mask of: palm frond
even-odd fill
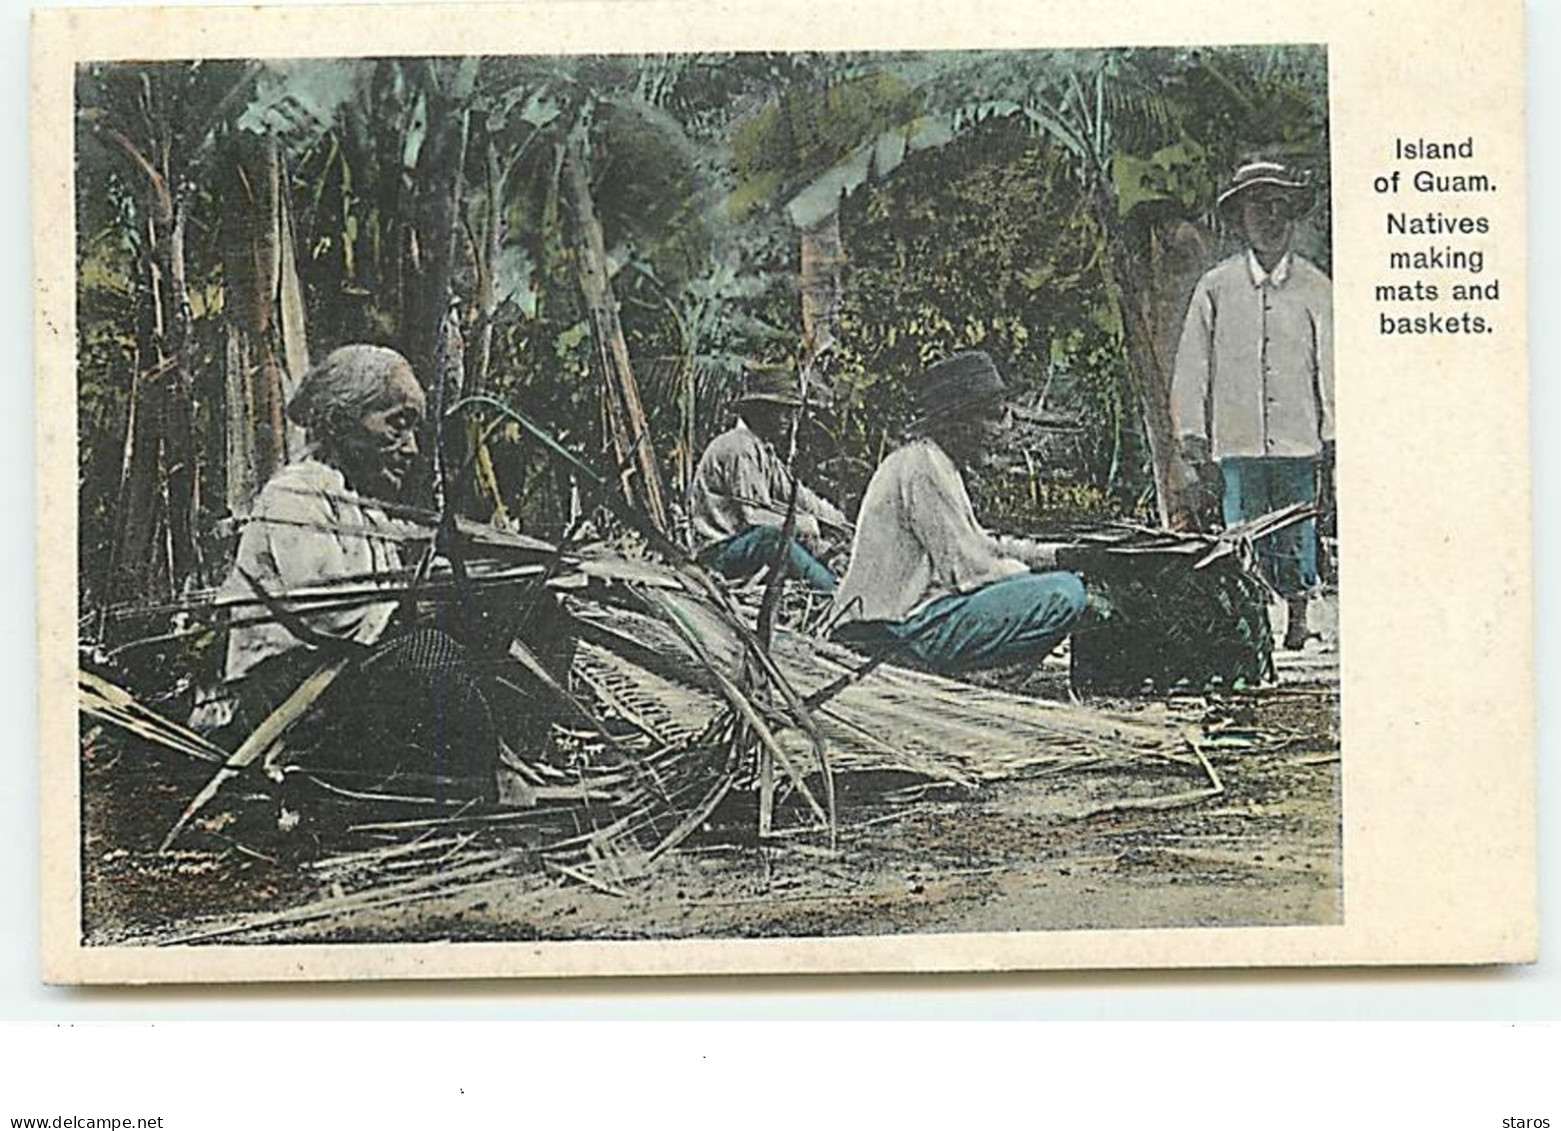
[[[162,841],[160,851],[168,851],[191,821],[218,793],[225,784],[258,759],[275,757],[286,732],[305,715],[345,669],[351,657],[343,655],[329,660],[304,679],[294,690],[245,740],[186,807]]]

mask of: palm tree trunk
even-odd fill
[[[189,367],[193,329],[187,289],[185,246],[185,203],[182,192],[175,191],[174,213],[164,246],[165,257],[161,265],[169,283],[164,295],[164,338],[161,348],[171,364],[169,372],[168,427],[164,435],[169,515],[168,522],[174,587],[177,591],[201,581],[202,568],[196,530],[200,505],[200,469],[197,449],[193,376]]]
[[[1167,414],[1169,410],[1170,377],[1174,372],[1175,356],[1191,296],[1215,249],[1216,239],[1210,230],[1180,220],[1151,229],[1145,306],[1157,356],[1164,372]],[[1167,473],[1172,482],[1168,496],[1178,503],[1181,526],[1198,526],[1202,521],[1197,500],[1202,496],[1197,471],[1181,459],[1179,437],[1172,436],[1174,456]]]
[[[804,352],[811,357],[838,338],[840,310],[843,298],[842,276],[844,256],[838,209],[825,220],[801,232],[799,289],[801,293]]]
[[[441,324],[448,309],[460,218],[459,206],[466,137],[466,109],[460,103],[459,92],[452,90],[454,60],[426,64],[436,71],[424,89],[427,106],[426,132],[414,175],[413,225],[416,245],[415,266],[407,286],[401,329],[410,362],[425,382],[433,379]]]
[[[126,155],[142,177],[142,235],[138,284],[137,365],[130,398],[112,567],[116,597],[143,597],[156,592],[170,594],[200,580],[201,562],[195,530],[199,506],[199,467],[194,431],[193,379],[189,369],[191,326],[185,267],[184,164],[168,108],[160,105],[166,93],[149,75],[145,84],[145,108],[151,136],[140,146],[110,127],[104,134]]]
[[[470,109],[469,60],[443,59],[411,63],[425,110],[426,129],[412,175],[413,191],[407,228],[408,256],[402,268],[404,284],[399,329],[404,351],[428,393],[431,433],[425,446],[443,466],[436,477],[430,464],[421,462],[405,489],[411,497],[430,497],[446,471],[459,464],[459,453],[464,445],[464,431],[445,431],[444,411],[459,393],[459,379],[452,386],[450,368],[441,369],[441,361],[450,357],[447,319],[452,315],[453,284],[461,222],[460,205]]]
[[[163,420],[163,387],[145,311],[138,318],[137,350],[127,407],[123,457],[115,511],[115,529],[109,572],[111,591],[117,599],[153,591],[152,549],[159,520],[158,488]],[[150,271],[143,263],[140,304],[145,306],[149,301],[144,292]]]
[[[226,493],[230,513],[242,513],[267,480],[297,450],[296,428],[288,426],[284,409],[289,390],[302,375],[299,366],[306,363],[300,290],[291,249],[291,230],[285,181],[275,139],[240,134],[230,157],[234,188],[224,230],[223,250],[228,341],[226,383],[227,464]]]
[[[1094,198],[1096,220],[1105,236],[1107,253],[1102,261],[1107,287],[1120,311],[1134,395],[1140,407],[1150,450],[1159,522],[1166,527],[1184,527],[1196,521],[1193,491],[1197,476],[1181,458],[1170,410],[1170,389],[1174,358],[1158,333],[1152,310],[1151,291],[1142,257],[1133,252],[1120,221],[1115,217],[1115,202],[1105,190],[1097,189]]]
[[[476,238],[472,239],[476,270],[477,331],[475,348],[468,356],[466,387],[468,394],[481,393],[487,388],[492,361],[494,326],[498,308],[496,274],[502,249],[504,179],[490,138],[486,143],[482,230],[480,246]],[[501,528],[509,527],[511,522],[488,445],[478,421],[469,420],[466,429],[467,449],[473,453],[475,485],[479,495],[487,500],[492,508],[491,521]],[[475,124],[475,136],[486,137],[486,120]]]
[[[406,307],[407,276],[414,239],[411,235],[404,181],[403,163],[411,117],[410,111],[402,112],[399,128],[385,128],[371,107],[360,122],[368,143],[363,150],[369,166],[355,179],[361,184],[372,187],[375,202],[366,225],[367,255],[360,253],[357,259],[362,275],[361,284],[372,296],[364,321],[370,321],[377,312],[395,325]],[[372,107],[390,107],[394,111],[401,111],[399,89],[403,61],[385,58],[376,64],[372,80]]]
[[[575,218],[575,245],[577,276],[591,323],[599,367],[602,375],[608,421],[623,478],[626,498],[641,505],[657,527],[665,532],[668,524],[664,487],[619,317],[609,275],[603,231],[595,209],[586,171],[585,139],[579,130],[568,141],[563,171]]]
[[[480,244],[473,238],[476,267],[477,336],[475,349],[469,358],[468,389],[473,394],[486,390],[491,365],[494,324],[498,308],[496,277],[503,244],[504,226],[502,202],[505,181],[491,137],[485,143],[482,231]],[[486,120],[476,123],[475,134],[480,137],[486,137]]]

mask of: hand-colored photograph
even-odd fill
[[[74,201],[79,540],[80,927],[82,946],[733,938],[1339,924],[1343,905],[1327,51],[1316,45],[1248,47],[81,62],[75,69]]]

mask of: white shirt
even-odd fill
[[[879,465],[867,488],[858,517],[849,569],[836,590],[833,613],[841,624],[854,620],[901,622],[938,597],[970,591],[997,580],[1027,572],[1030,567],[1019,555],[1040,554],[1039,545],[990,535],[978,524],[962,477],[949,456],[932,440],[920,439],[898,448]]]
[[[294,594],[344,579],[364,576],[364,586],[392,581],[402,566],[400,546],[414,528],[391,519],[371,501],[348,490],[342,472],[311,457],[280,468],[261,491],[241,535],[232,573],[219,592],[219,602],[225,598],[251,599],[256,596],[239,571],[253,575],[270,594]],[[238,680],[262,660],[299,648],[302,643],[262,606],[240,605],[234,609],[228,635],[225,675],[227,681]],[[382,635],[399,603],[393,599],[301,614],[299,618],[320,634],[373,643]]]
[[[1215,266],[1198,281],[1188,310],[1176,358],[1171,397],[1172,418],[1178,435],[1207,438],[1215,460],[1237,457],[1317,457],[1324,442],[1334,439],[1334,396],[1331,282],[1319,269],[1301,257],[1287,253],[1271,272],[1265,272],[1251,251]]]
[[[698,549],[719,542],[759,525],[782,526],[792,490],[792,477],[773,447],[740,421],[710,442],[699,462],[690,490],[692,526]],[[833,505],[801,483],[797,485],[795,531],[804,538],[818,537],[820,520],[844,529],[848,527],[846,517]]]

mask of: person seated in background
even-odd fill
[[[748,579],[776,562],[788,506],[795,492],[794,534],[784,554],[788,572],[821,592],[833,592],[837,578],[815,555],[822,542],[822,527],[849,532],[849,522],[837,507],[795,479],[777,449],[788,447],[797,414],[805,407],[800,382],[792,370],[784,366],[749,366],[744,391],[735,404],[736,424],[712,440],[699,461],[690,489],[692,526],[699,560],[728,580]]]
[[[908,441],[883,460],[868,484],[859,513],[849,568],[833,596],[834,640],[871,655],[947,673],[1041,660],[1065,638],[1085,609],[1085,586],[1074,573],[1055,571],[1058,547],[1025,539],[993,536],[978,524],[962,475],[989,452],[1009,419],[1003,383],[990,357],[982,351],[956,353],[927,369],[920,384]]]
[[[348,784],[373,787],[408,772],[463,784],[475,796],[493,795],[500,746],[490,706],[462,644],[438,627],[416,627],[399,635],[389,631],[401,603],[396,596],[374,601],[373,587],[405,585],[410,578],[402,547],[411,540],[428,540],[430,531],[388,516],[385,504],[395,501],[419,452],[418,435],[426,413],[425,394],[406,359],[389,348],[359,344],[340,347],[307,373],[287,407],[288,416],[306,431],[308,446],[303,457],[279,469],[262,489],[242,531],[233,568],[220,596],[239,600],[229,624],[224,680],[236,704],[231,730],[242,740],[337,648],[357,653],[319,702],[328,738],[320,744],[321,767]],[[371,594],[320,608],[317,601],[287,599],[334,585],[369,587]],[[259,601],[258,590],[292,613],[283,617]]]

